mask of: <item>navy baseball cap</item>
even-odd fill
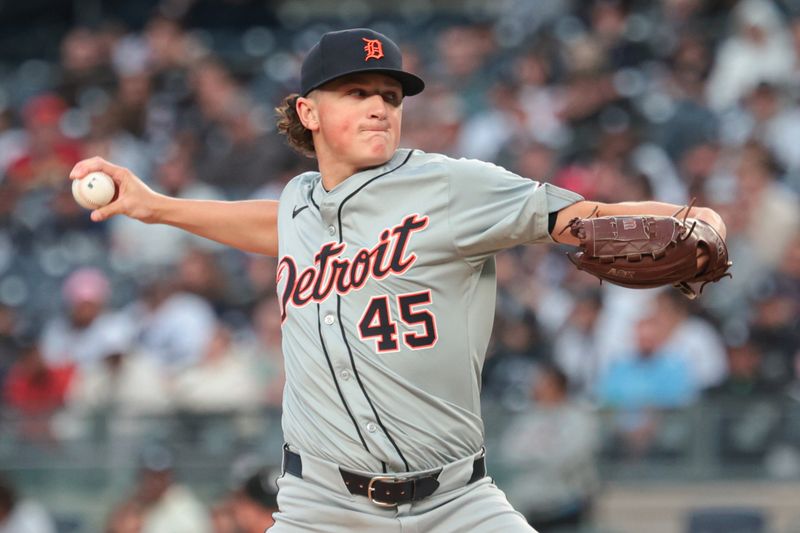
[[[401,51],[395,43],[383,34],[367,28],[358,28],[325,33],[308,53],[301,67],[301,95],[306,96],[313,90],[328,82],[345,75],[363,72],[381,73],[392,77],[401,83],[404,96],[419,94],[425,87],[423,80],[417,76],[403,70]]]

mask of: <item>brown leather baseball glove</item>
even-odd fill
[[[612,216],[582,219],[576,217],[570,221],[567,227],[580,242],[581,251],[567,255],[577,268],[608,282],[631,288],[651,288],[670,284],[681,290],[688,298],[695,298],[708,282],[713,282],[730,275],[727,271],[731,264],[725,242],[712,226],[701,220],[676,217],[680,211],[674,216]],[[698,270],[699,249],[705,250],[709,260],[702,270]]]

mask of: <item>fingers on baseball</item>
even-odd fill
[[[112,202],[102,208],[96,209],[90,215],[91,219],[95,222],[99,222],[107,219],[115,215],[120,213],[118,202],[112,200]]]
[[[106,205],[96,209],[90,214],[90,218],[95,222],[100,222],[118,214],[122,213],[122,207],[118,199],[120,195],[120,187],[118,186],[111,201]]]
[[[100,171],[108,174],[118,185],[122,180],[127,170],[123,167],[113,164],[98,156],[80,161],[75,165],[69,175],[69,179],[80,179],[92,172]]]

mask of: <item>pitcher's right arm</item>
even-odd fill
[[[92,220],[98,222],[120,214],[125,215],[148,224],[166,224],[247,252],[278,256],[278,239],[277,224],[278,202],[271,200],[226,201],[179,199],[160,194],[154,191],[128,169],[111,163],[98,156],[78,162],[69,174],[69,179],[79,179],[91,172],[100,171],[110,175],[117,185],[118,194],[111,203],[90,213]]]

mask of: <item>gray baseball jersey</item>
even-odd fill
[[[480,375],[493,322],[496,289],[493,254],[514,245],[550,241],[547,215],[581,199],[579,194],[526,179],[489,163],[401,149],[383,166],[354,174],[329,192],[323,189],[319,172],[302,173],[287,184],[280,198],[278,288],[283,324],[283,347],[287,377],[284,395],[283,429],[286,442],[300,450],[351,469],[372,472],[403,472],[431,469],[473,454],[483,445],[483,426],[480,414]]]

